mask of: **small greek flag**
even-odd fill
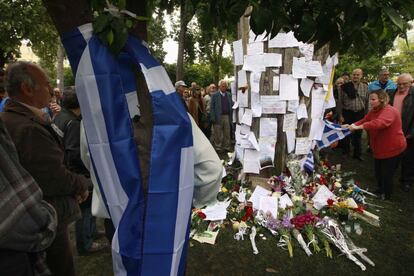
[[[117,58],[92,34],[92,24],[86,24],[63,36],[62,40],[69,58],[76,80],[76,88],[81,110],[93,168],[96,175],[103,200],[116,229],[112,244],[113,269],[115,275],[183,275],[185,271],[186,255],[191,207],[194,185],[194,159],[191,121],[165,70],[151,55],[144,42],[130,36],[123,51]],[[147,83],[152,102],[153,124],[148,190],[145,198],[138,156],[139,152],[134,141],[133,127],[131,118],[138,114],[138,105],[136,79],[132,71],[133,66],[140,67]]]
[[[310,151],[307,155],[307,156],[303,165],[303,169],[304,168],[306,172],[310,173],[314,171],[315,167],[314,166],[314,157],[312,151]]]
[[[319,141],[317,141],[317,145],[319,149],[325,148],[329,146],[333,143],[337,141],[342,139],[351,134],[350,130],[346,128],[342,128],[339,124],[335,124],[327,120],[324,120],[325,125],[323,130],[322,139]]]

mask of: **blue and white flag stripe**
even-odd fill
[[[337,141],[342,139],[351,134],[350,130],[346,128],[342,128],[340,125],[332,123],[327,120],[323,120],[325,124],[321,140],[317,141],[317,145],[319,149],[325,148],[329,146],[333,143]]]
[[[314,163],[314,158],[313,153],[311,150],[307,155],[303,166],[306,171],[309,172],[313,172],[315,170]]]
[[[76,88],[81,108],[92,160],[100,181],[100,189],[116,229],[112,244],[114,273],[118,275],[182,275],[184,271],[194,180],[193,144],[190,120],[164,69],[150,54],[145,45],[139,40],[132,37],[128,39],[125,52],[119,59],[112,56],[96,37],[90,35],[91,25],[86,25],[79,28],[63,37],[63,42],[76,75]],[[145,205],[137,152],[133,136],[133,130],[131,118],[134,105],[128,104],[127,98],[137,102],[131,93],[136,90],[135,79],[128,68],[128,63],[133,63],[141,67],[151,93],[153,116],[153,126],[150,171],[147,196]]]

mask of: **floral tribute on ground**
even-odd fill
[[[298,243],[308,256],[320,253],[332,258],[332,246],[336,247],[339,251],[363,270],[367,270],[365,264],[376,265],[365,254],[367,248],[359,248],[353,243],[348,234],[354,230],[356,234],[362,235],[361,220],[374,226],[379,226],[379,217],[367,210],[374,204],[367,203],[367,195],[376,196],[358,187],[358,183],[353,180],[351,173],[342,172],[340,165],[332,166],[325,162],[321,162],[314,173],[306,174],[302,169],[299,160],[289,160],[286,165],[287,169],[285,173],[279,176],[272,176],[263,184],[255,186],[249,181],[244,180],[244,175],[239,173],[235,167],[227,167],[228,174],[223,180],[221,189],[218,195],[219,202],[214,206],[193,210],[191,237],[202,242],[208,242],[213,244],[221,225],[226,222],[231,224],[235,233],[234,240],[250,240],[254,254],[258,254],[260,249],[255,244],[256,233],[268,231],[277,239],[277,247],[287,250],[289,256],[293,258],[293,243]],[[214,236],[213,240],[206,241],[199,238],[204,235]]]

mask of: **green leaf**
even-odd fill
[[[120,10],[124,10],[126,7],[126,0],[118,0],[118,5],[117,5]]]
[[[404,26],[405,22],[404,21],[401,17],[396,10],[390,7],[386,7],[385,6],[384,11],[390,19],[399,29],[403,31],[404,30]]]
[[[93,24],[94,31],[95,33],[99,33],[101,32],[109,26],[111,21],[111,15],[107,14],[100,14],[95,20]]]
[[[114,40],[114,34],[112,30],[113,29],[110,29],[106,36],[106,37],[108,44],[108,45],[112,45],[112,44]]]

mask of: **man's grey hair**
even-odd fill
[[[378,75],[380,76],[384,74],[386,72],[390,73],[388,72],[390,71],[386,68],[382,68],[379,72]]]
[[[398,79],[406,79],[411,82],[413,81],[413,78],[411,74],[407,73],[404,73],[400,75],[399,74]]]
[[[224,83],[224,84],[228,85],[228,82],[227,81],[223,79],[224,80],[220,80],[218,85],[220,86],[220,85]]]
[[[18,61],[7,66],[5,77],[6,86],[6,90],[9,96],[13,97],[19,95],[21,91],[21,84],[25,83],[29,85],[30,87],[35,88],[36,82],[32,75],[30,71],[30,67],[34,65],[33,63],[25,61]]]

